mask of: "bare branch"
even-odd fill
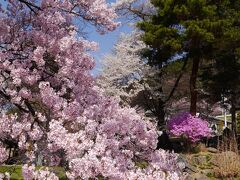
[[[181,71],[178,77],[175,82],[175,83],[168,97],[167,98],[164,102],[165,103],[169,101],[174,94],[174,92],[175,92],[182,77],[184,73],[184,71],[186,67],[188,60],[189,59],[184,59],[184,63],[181,69]]]
[[[35,13],[37,12],[33,9],[41,10],[41,8],[35,4],[32,3],[27,1],[28,0],[17,0],[20,2],[25,4],[29,9]]]

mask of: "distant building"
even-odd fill
[[[205,119],[209,122],[210,126],[213,130],[216,135],[220,135],[222,134],[225,127],[225,124],[224,115],[212,116],[210,115],[200,114],[200,118],[201,117]],[[231,115],[229,114],[226,115],[227,119],[227,126],[230,130],[231,128],[231,123],[232,125],[231,119]]]

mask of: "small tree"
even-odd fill
[[[140,82],[146,73],[150,71],[150,67],[146,65],[144,61],[141,56],[142,51],[146,46],[140,39],[141,35],[142,34],[136,31],[129,34],[121,34],[120,38],[114,47],[113,52],[110,54],[105,55],[102,61],[103,66],[100,75],[97,79],[97,83],[100,87],[104,89],[106,94],[120,99],[123,104],[127,105],[131,104],[131,99],[137,95],[139,91],[143,90],[144,88],[143,84],[140,84]]]

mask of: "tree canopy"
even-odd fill
[[[197,109],[196,104],[197,100],[198,88],[196,85],[198,75],[199,65],[203,60],[208,61],[215,57],[216,50],[221,43],[221,40],[229,29],[233,29],[235,23],[232,18],[237,17],[239,10],[239,1],[220,1],[210,0],[212,1],[200,0],[178,1],[172,0],[152,0],[151,2],[156,9],[156,14],[154,14],[149,18],[139,23],[138,22],[138,27],[145,32],[143,39],[150,48],[149,52],[150,58],[150,63],[155,65],[162,66],[163,63],[170,62],[176,57],[184,60],[188,59],[192,61],[192,65],[190,81],[191,104],[190,111],[192,114],[196,114]]]

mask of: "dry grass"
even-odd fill
[[[233,134],[228,134],[230,135],[222,136],[224,137],[220,140],[218,140],[218,150],[221,152],[230,151],[234,152],[238,154],[238,146],[236,138]]]
[[[219,154],[217,158],[216,156],[216,162],[214,163],[216,166],[213,171],[216,178],[229,178],[238,177],[240,174],[240,160],[239,155],[231,151],[227,151]]]
[[[240,175],[240,157],[238,151],[238,147],[237,142],[235,137],[231,135],[232,136],[228,136],[224,137],[223,138],[218,144],[218,149],[221,153],[217,155],[213,161],[213,163],[216,167],[214,169],[214,173],[216,178],[228,178],[239,177]]]

